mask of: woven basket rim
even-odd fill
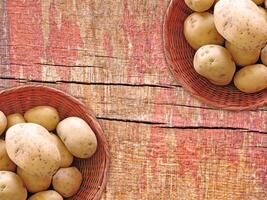
[[[104,172],[102,175],[102,183],[95,195],[93,199],[94,200],[99,200],[101,197],[106,187],[107,183],[108,176],[108,172],[110,165],[110,153],[105,135],[102,133],[104,133],[101,122],[97,120],[96,116],[91,108],[87,106],[79,100],[78,99],[63,91],[51,87],[40,85],[25,85],[21,86],[17,86],[5,89],[1,91],[0,90],[0,95],[2,95],[6,93],[11,93],[21,89],[29,89],[33,88],[38,89],[38,88],[53,92],[60,94],[76,104],[84,110],[86,115],[88,115],[96,121],[99,125],[99,127],[101,131],[97,133],[99,137],[101,137],[102,142],[101,143],[105,152],[105,159],[104,161],[105,165]]]
[[[168,49],[170,42],[168,35],[168,22],[170,19],[170,15],[174,8],[175,4],[175,3],[180,0],[171,0],[169,5],[166,11],[164,18],[163,27],[162,25],[163,31],[162,30],[163,38],[164,52],[166,63],[167,61],[168,68],[170,72],[176,81],[178,81],[186,91],[187,91],[193,96],[203,102],[211,106],[226,110],[235,111],[251,110],[255,110],[260,107],[265,106],[267,103],[267,99],[265,100],[260,101],[255,104],[246,106],[239,106],[233,105],[235,106],[224,105],[220,104],[209,99],[201,96],[197,94],[195,90],[190,87],[187,83],[185,83],[181,77],[177,76],[171,66],[173,65],[172,57],[169,52]]]

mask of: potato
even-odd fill
[[[267,23],[264,16],[261,14],[260,10],[257,5],[250,0],[221,0],[215,5],[214,14],[214,19],[215,25],[219,33],[228,41],[232,44],[239,48],[251,51],[260,49],[266,44],[267,40]]]
[[[187,18],[184,23],[184,34],[187,41],[190,45],[192,48],[197,49],[204,45],[210,44],[214,44],[223,45],[224,43],[224,39],[218,32],[215,27],[214,22],[214,18],[212,14],[207,12],[203,12],[205,13],[194,13],[187,17]]]
[[[185,2],[188,7],[194,11],[199,12],[203,12],[209,9],[213,5],[214,1],[215,0],[185,0]]]
[[[5,115],[1,110],[0,112],[0,135],[2,135],[6,129],[7,125],[7,119]]]
[[[59,136],[67,148],[71,153],[73,155],[79,158],[88,158],[92,156],[95,152],[97,148],[97,141],[96,137],[94,133],[90,127],[83,119],[76,117],[70,117],[63,120],[58,124],[57,129],[56,129]]]
[[[58,113],[56,109],[50,106],[38,106],[29,110],[24,114],[24,118],[25,118],[27,122],[35,123],[40,125],[44,127],[49,131],[51,131],[55,129],[60,120],[59,114]]]
[[[252,0],[255,4],[260,5],[260,4],[264,3],[264,0]]]
[[[25,121],[23,116],[19,113],[13,113],[15,114],[11,114],[7,116],[7,128],[9,128],[14,125],[19,123],[23,123],[27,122]]]
[[[230,54],[225,48],[218,45],[206,45],[202,47],[196,52],[196,53],[194,57],[194,62],[193,60],[195,71],[204,77],[205,77],[211,82],[217,85],[226,85],[230,83],[234,75],[236,68],[235,63],[233,62]]]
[[[242,91],[246,93],[254,93],[259,92],[267,88],[267,67],[264,65],[260,64],[256,64],[254,65],[246,66],[237,72],[234,78],[234,83],[237,88]]]
[[[261,60],[264,65],[267,65],[267,44],[261,51]]]
[[[240,49],[234,45],[227,41],[226,40],[225,46],[228,51],[229,51],[233,58],[233,59],[237,65],[241,66],[245,66],[255,64],[258,60],[260,56],[260,50],[255,50],[249,51],[242,49]]]
[[[26,200],[27,196],[27,191],[23,184],[23,183],[19,176],[18,177],[15,173],[7,171],[0,171],[0,199],[3,200]]]
[[[64,198],[70,197],[77,193],[81,185],[82,181],[82,175],[79,170],[75,167],[70,167],[68,168],[63,168],[59,169],[57,173],[53,176],[52,184],[54,189],[64,197],[66,197]]]
[[[32,175],[39,176],[50,176],[54,174],[59,167],[60,161],[60,155],[59,151],[57,147],[51,139],[50,133],[43,127],[37,124],[29,123],[21,123],[15,125],[8,129],[6,133],[6,146],[7,152],[11,160],[18,166],[24,170],[28,173]]]
[[[26,172],[22,169],[18,167],[17,169],[17,173],[18,175],[23,181],[26,186],[27,190],[32,193],[35,193],[43,191],[48,189],[52,181],[52,176],[43,176],[45,177],[35,176],[30,174]]]
[[[56,144],[58,149],[60,153],[61,160],[60,163],[60,167],[68,167],[72,164],[73,160],[73,156],[68,150],[64,144],[59,137],[53,134],[51,134],[52,139],[55,143]]]
[[[5,141],[1,139],[0,140],[0,171],[10,171],[14,172],[16,170],[16,166],[8,156],[7,151],[6,153],[6,148]]]
[[[266,9],[262,8],[264,7],[258,6],[259,10],[261,14],[265,19],[266,22],[267,20],[267,13]]]
[[[63,200],[63,197],[55,191],[53,190],[47,190],[49,191],[45,191],[37,193],[31,196],[28,200]]]

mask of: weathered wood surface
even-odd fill
[[[162,40],[162,26],[164,14],[170,0],[11,0],[1,0],[0,5],[0,89],[26,84],[43,84],[61,89],[75,96],[92,108],[103,125],[112,156],[112,160],[107,188],[102,199],[154,199],[203,200],[267,200],[267,108],[261,108],[256,111],[236,112],[222,111],[201,103],[189,94],[171,77],[164,59]]]

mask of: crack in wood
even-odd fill
[[[77,81],[68,81],[64,80],[56,81],[36,80],[32,79],[33,80],[21,78],[7,77],[0,77],[0,80],[12,80],[20,82],[35,83],[41,83],[58,84],[63,83],[68,84],[72,84],[89,85],[96,85],[113,86],[117,86],[134,87],[143,87],[160,88],[165,88],[170,89],[168,88],[173,88],[174,86],[149,84],[135,84],[121,83],[117,83],[99,82],[92,82],[88,83]]]
[[[218,130],[235,131],[247,133],[248,133],[267,134],[267,132],[265,131],[256,130],[252,130],[244,128],[230,127],[221,127],[197,126],[166,126],[166,123],[156,122],[141,120],[122,119],[106,117],[101,117],[99,116],[96,118],[100,120],[113,121],[119,122],[134,123],[148,125],[152,125],[156,127],[156,128],[167,129],[173,129],[190,130],[194,130],[198,129],[205,130]]]
[[[169,103],[159,103],[151,102],[153,103],[149,102],[145,102],[148,104],[157,105],[163,105],[161,106],[165,105],[163,106],[168,105],[166,106],[170,105],[169,106],[181,107],[192,108],[196,108],[210,110],[216,110],[216,111],[220,110],[213,107],[197,106],[183,104]]]
[[[260,148],[267,149],[267,146],[245,146],[248,148]]]
[[[103,66],[89,65],[66,65],[60,64],[44,63],[34,63],[34,64],[46,66],[52,66],[59,67],[74,68],[104,68]]]
[[[51,81],[37,80],[33,80],[21,78],[7,77],[0,77],[0,80],[13,80],[17,81],[21,83],[37,83],[44,84],[42,83],[53,84],[62,84],[60,83],[69,84],[88,85],[95,85],[112,86],[116,86],[135,87],[146,87],[157,88],[172,89],[176,87],[180,87],[182,86],[176,85],[162,85],[142,84],[138,84],[132,85],[134,84],[120,83],[112,83],[98,82],[94,82],[88,83],[77,81],[67,81],[63,80],[57,81]],[[211,107],[200,106],[186,105],[187,104],[163,103],[145,102],[146,104],[150,104],[166,106],[184,107],[187,108],[200,109],[211,110],[218,111],[222,109]],[[261,108],[257,110],[249,110],[250,112],[254,112],[263,111],[263,112],[267,111],[265,108]]]
[[[192,108],[201,109],[210,110],[219,111],[219,110],[223,111],[222,109],[213,107],[198,106],[190,105],[183,104],[169,103],[161,103],[149,102],[145,102],[148,104],[156,105],[169,106],[167,105],[171,106],[180,107]],[[267,111],[267,110],[263,108],[260,108],[256,110],[248,110],[251,112],[266,111]]]
[[[121,122],[132,123],[144,124],[149,125],[163,125],[166,123],[156,122],[142,120],[138,120],[124,119],[113,118],[107,117],[101,117],[97,116],[99,117],[95,117],[100,120],[113,121]]]
[[[256,133],[263,134],[267,134],[267,131],[253,130],[245,128],[231,127],[223,127],[209,126],[211,127],[207,126],[159,126],[159,128],[168,129],[185,129],[183,130],[190,129],[201,129],[214,130],[212,129],[217,130],[230,130],[242,132]]]
[[[104,68],[103,66],[89,65],[64,65],[60,64],[44,63],[33,63],[33,65],[51,66],[60,67],[75,68]],[[7,65],[7,66],[11,65],[22,66],[32,66],[32,65],[17,63],[6,63],[2,65]]]

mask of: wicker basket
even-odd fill
[[[55,107],[59,111],[61,119],[71,116],[75,116],[80,117],[87,122],[96,134],[98,141],[98,148],[93,157],[86,160],[78,159],[74,160],[74,165],[80,169],[84,178],[80,191],[75,196],[69,199],[82,200],[99,199],[106,185],[107,177],[107,171],[109,164],[109,155],[108,146],[101,127],[99,123],[94,116],[93,112],[76,99],[73,97],[58,90],[42,86],[22,86],[20,87],[12,88],[0,92],[0,110],[7,114],[18,112],[24,113],[28,109],[40,105],[49,105]]]
[[[166,14],[163,30],[163,36],[166,59],[169,64],[171,71],[178,82],[195,96],[204,102],[213,105],[213,106],[231,110],[239,110],[254,109],[267,103],[267,90],[253,94],[246,94],[237,90],[232,84],[224,87],[214,85],[204,78],[197,74],[193,68],[193,57],[195,52],[186,41],[183,32],[183,23],[185,19],[192,11],[185,5],[184,0],[172,0]]]

